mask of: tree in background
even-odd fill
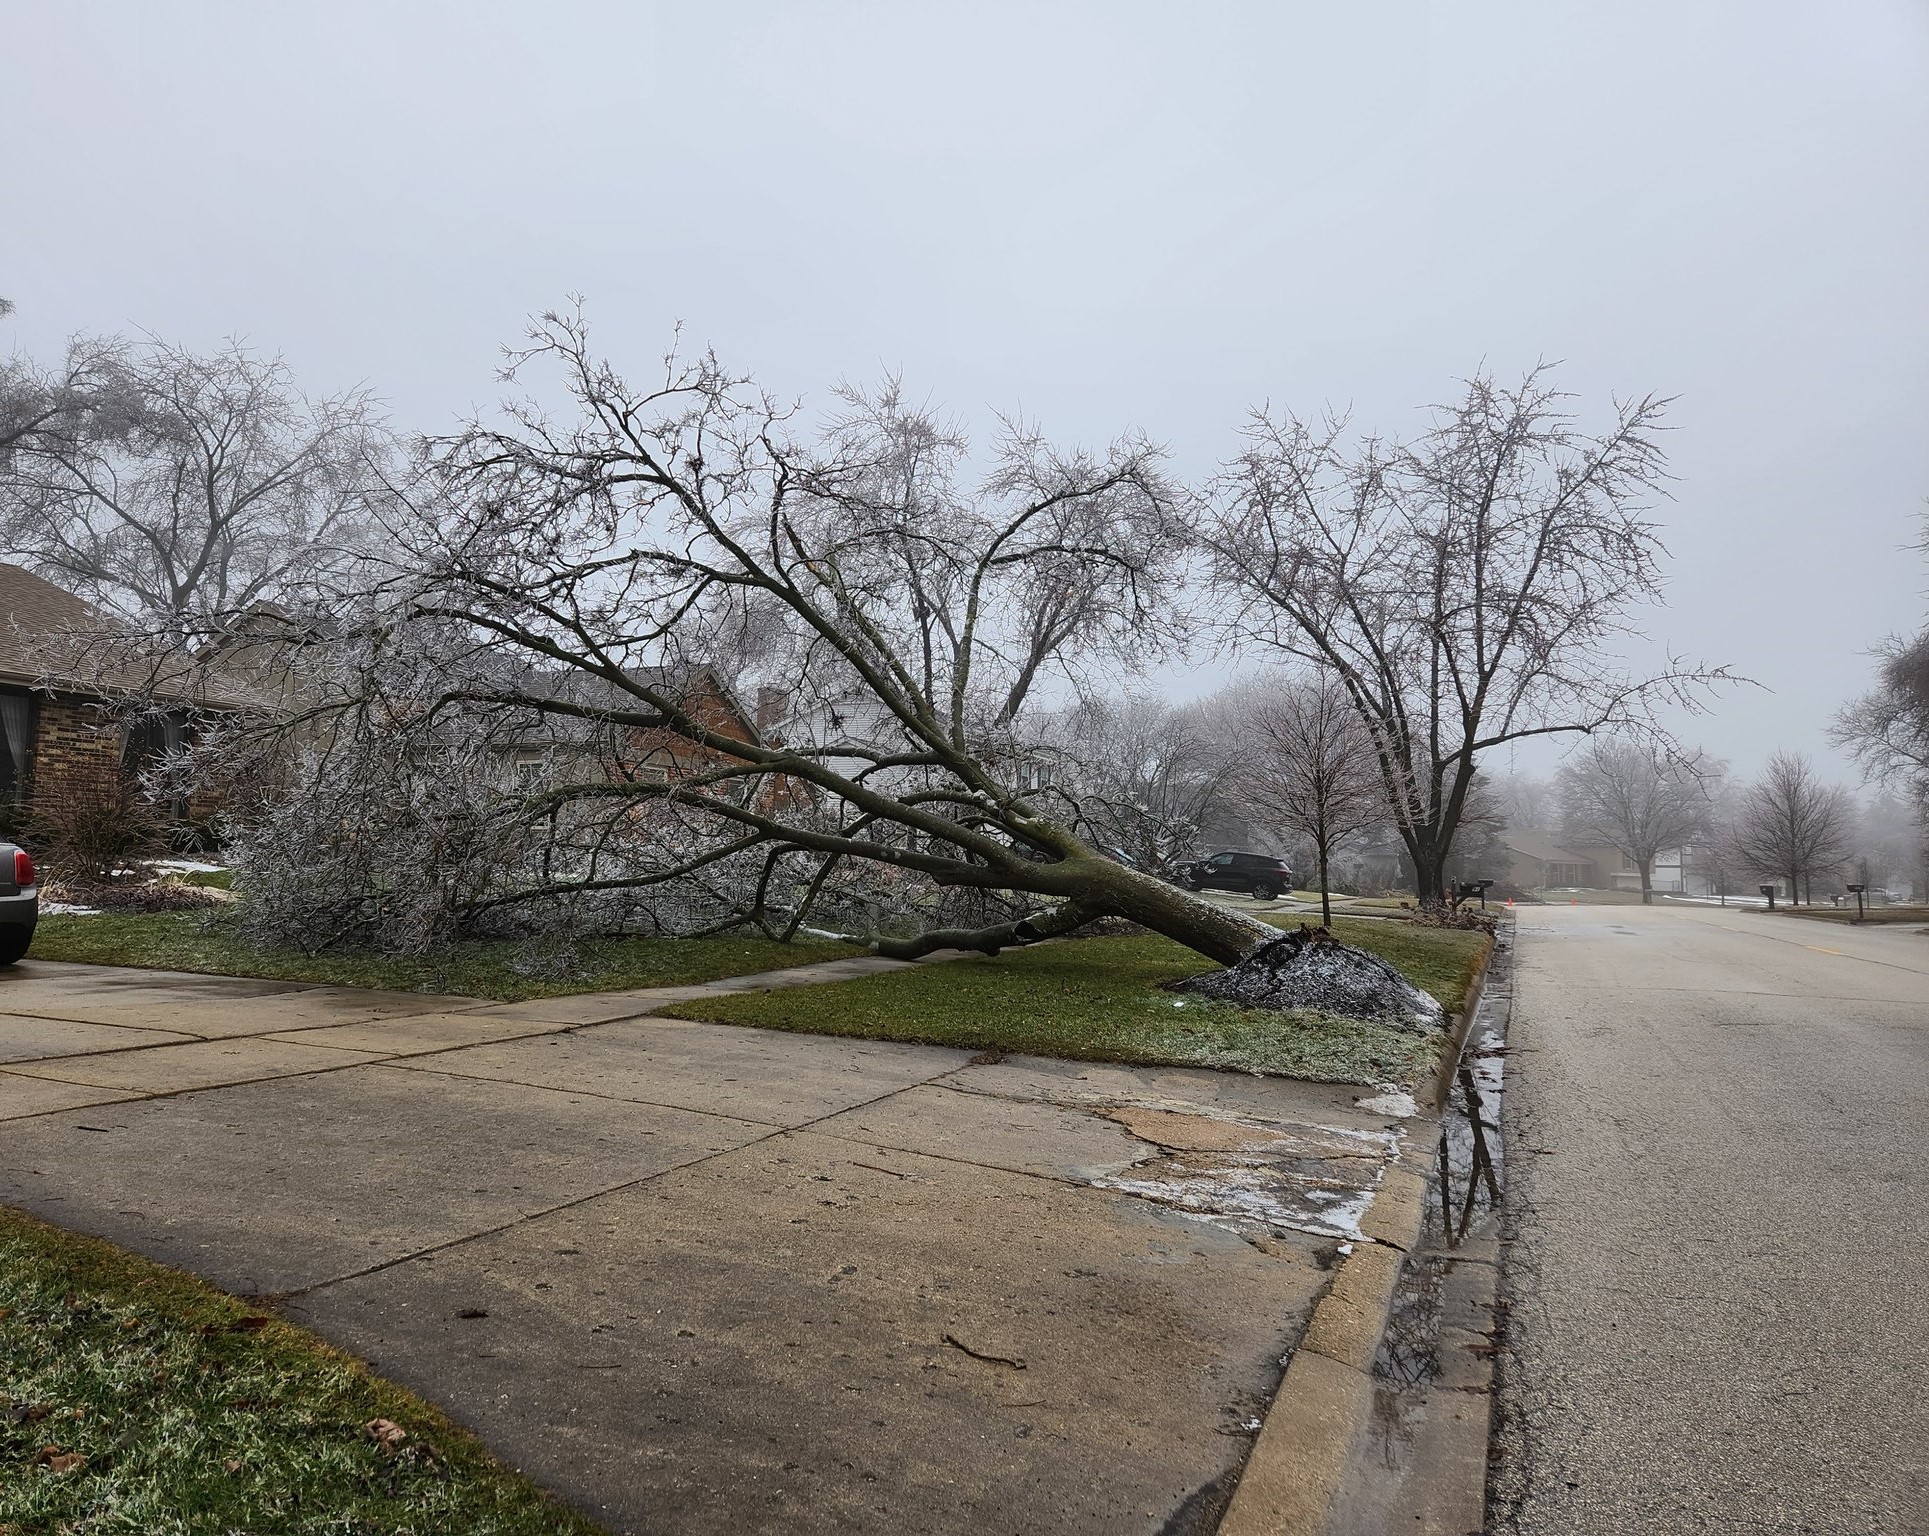
[[[1557,802],[1554,781],[1518,771],[1510,771],[1491,780],[1493,797],[1508,827],[1518,829],[1548,829],[1556,820]]]
[[[1847,705],[1837,715],[1830,735],[1837,744],[1847,748],[1868,779],[1902,791],[1913,803],[1916,884],[1929,889],[1929,626],[1913,636],[1890,636],[1876,647],[1878,666],[1876,687]],[[1925,534],[1916,547],[1929,554],[1929,524],[1925,522]]]
[[[0,360],[0,476],[9,472],[14,450],[25,443],[71,436],[81,418],[100,412],[113,379],[111,370],[103,365],[101,344],[77,342],[68,352],[63,370],[55,375],[18,356]],[[11,549],[16,540],[7,521],[8,508],[0,502],[0,532]],[[0,319],[13,312],[12,303],[0,297]]]
[[[1906,883],[1919,894],[1929,887],[1924,877],[1925,850],[1919,808],[1898,795],[1883,792],[1870,795],[1855,808],[1848,862],[1857,882],[1874,891]]]
[[[1771,758],[1761,777],[1738,798],[1732,836],[1737,858],[1749,869],[1762,875],[1787,878],[1790,902],[1810,900],[1814,875],[1838,868],[1850,851],[1852,836],[1852,804],[1841,788],[1822,784],[1804,755],[1780,752]]]
[[[1233,797],[1250,815],[1306,838],[1313,846],[1324,923],[1331,925],[1330,864],[1332,853],[1348,840],[1385,819],[1385,807],[1374,744],[1340,683],[1327,672],[1247,689],[1238,760],[1229,782]]]
[[[1038,792],[1040,799],[1066,817],[1092,846],[1119,854],[1139,869],[1157,872],[1196,849],[1202,829],[1225,794],[1235,768],[1234,743],[1217,727],[1211,703],[1178,708],[1145,691],[1114,697],[1096,694],[1043,724],[1038,733],[1051,769],[1051,783]]]
[[[1639,872],[1642,903],[1653,904],[1653,865],[1659,852],[1689,847],[1709,834],[1711,805],[1710,781],[1719,778],[1722,769],[1699,753],[1669,754],[1640,741],[1598,740],[1589,743],[1556,777],[1565,834],[1578,840],[1610,844],[1634,862]]]
[[[1349,447],[1344,422],[1255,413],[1246,431],[1247,450],[1218,478],[1215,515],[1202,535],[1217,579],[1241,599],[1227,627],[1335,675],[1373,744],[1388,810],[1413,863],[1421,902],[1440,902],[1445,868],[1482,752],[1529,738],[1624,728],[1653,731],[1656,704],[1693,705],[1726,672],[1673,664],[1657,675],[1630,676],[1611,655],[1635,609],[1660,597],[1662,548],[1646,510],[1666,480],[1660,433],[1665,402],[1652,396],[1618,406],[1613,425],[1600,437],[1581,433],[1543,367],[1510,390],[1480,376],[1410,444],[1368,437]]]
[[[314,400],[299,392],[284,364],[233,343],[207,356],[162,343],[106,338],[74,342],[57,378],[19,368],[0,393],[10,445],[0,468],[0,521],[12,551],[40,572],[122,618],[182,637],[204,637],[260,603],[270,602],[377,536],[382,528],[390,441],[373,398],[362,390]]]

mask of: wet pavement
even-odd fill
[[[1511,1162],[1506,1259],[1510,1333],[1502,1356],[1493,1531],[1524,1536],[1621,1536],[1702,1531],[1900,1536],[1929,1531],[1929,1289],[1921,1280],[1928,1259],[1929,937],[1905,930],[1849,928],[1719,908],[1521,908],[1506,1115]]]
[[[1500,1130],[1512,995],[1513,937],[1511,924],[1503,926],[1440,1124],[1433,1183],[1421,1231],[1401,1270],[1372,1370],[1374,1389],[1371,1421],[1357,1442],[1325,1536],[1382,1536],[1395,1530],[1418,1536],[1467,1536],[1484,1528],[1498,1295],[1500,1209],[1493,1196],[1506,1192],[1505,1147]]]
[[[747,1030],[643,1015],[698,988],[506,1004],[30,962],[0,977],[0,1199],[262,1298],[449,1408],[503,1455],[619,1531],[1204,1531],[1237,1470],[1307,1316],[1399,1141],[1403,1121],[1366,1090],[1213,1072],[1113,1067]],[[801,978],[853,974],[849,960]]]

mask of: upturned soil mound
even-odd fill
[[[1445,1027],[1445,1015],[1439,1004],[1381,958],[1332,938],[1328,931],[1304,926],[1261,945],[1232,967],[1174,983],[1172,990],[1198,994],[1249,1007],[1277,1009],[1312,1009],[1331,1014],[1378,1021],[1417,1033]]]

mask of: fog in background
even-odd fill
[[[584,293],[602,348],[644,372],[676,323],[786,393],[890,369],[985,429],[993,408],[1021,408],[1059,436],[1102,440],[1133,424],[1170,443],[1186,473],[1209,472],[1251,403],[1350,406],[1362,426],[1399,433],[1482,364],[1504,377],[1548,357],[1587,406],[1650,389],[1677,395],[1676,499],[1660,511],[1675,558],[1671,602],[1640,643],[1735,666],[1771,691],[1735,690],[1683,733],[1751,772],[1778,746],[1820,755],[1828,715],[1869,680],[1868,644],[1922,623],[1924,563],[1908,554],[1929,483],[1929,8],[1920,4],[994,5],[32,5],[6,0],[0,69],[0,292],[19,306],[0,342],[52,360],[70,331],[144,328],[200,348],[232,333],[285,355],[312,391],[372,382],[406,427],[434,430],[494,396],[493,371],[529,313]]]

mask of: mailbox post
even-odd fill
[[[1767,901],[1768,907],[1771,911],[1775,909],[1775,886],[1771,884],[1762,884],[1758,888]]]
[[[1854,921],[1859,924],[1864,920],[1864,904],[1863,895],[1865,888],[1865,883],[1847,884],[1847,890],[1856,896],[1857,915]]]

